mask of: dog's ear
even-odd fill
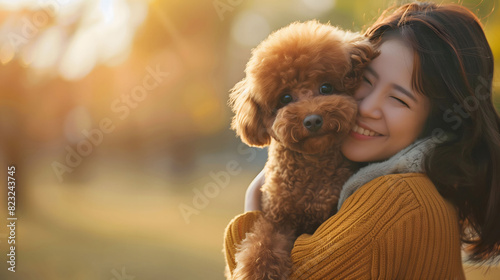
[[[259,106],[251,97],[251,89],[246,78],[245,78],[234,86],[230,94],[229,104],[235,114],[232,120],[231,128],[236,131],[237,135],[240,136],[243,142],[251,146],[263,147],[270,144],[271,139],[263,120],[264,114]]]
[[[363,73],[366,67],[372,60],[378,56],[380,52],[376,50],[372,43],[366,38],[362,38],[355,36],[357,37],[350,42],[351,46],[350,53],[351,65],[351,69],[346,76],[344,81],[344,85],[346,89],[355,90],[360,83]]]

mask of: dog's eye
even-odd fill
[[[291,95],[290,94],[286,94],[282,96],[281,96],[280,100],[281,104],[285,105],[293,101],[293,99]]]
[[[325,83],[321,85],[319,89],[320,93],[320,94],[327,95],[332,94],[334,93],[333,86],[329,83]]]

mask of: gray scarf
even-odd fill
[[[439,143],[436,138],[429,137],[416,141],[393,156],[385,161],[372,163],[360,169],[345,182],[341,191],[338,204],[338,210],[345,200],[359,188],[370,181],[378,177],[391,174],[404,173],[423,173],[424,169],[423,162],[426,155],[433,150],[437,143]],[[450,136],[445,139],[449,140]]]

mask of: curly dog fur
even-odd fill
[[[273,33],[253,50],[245,71],[246,77],[233,87],[230,97],[230,104],[235,114],[231,126],[246,144],[261,147],[269,145],[269,156],[265,167],[266,179],[262,188],[263,194],[262,206],[264,215],[255,222],[252,230],[241,243],[235,256],[237,265],[234,271],[225,273],[228,279],[287,279],[291,271],[290,254],[295,238],[302,233],[313,233],[319,225],[335,213],[341,187],[355,169],[355,165],[344,158],[340,152],[339,145],[351,130],[357,111],[356,101],[350,96],[359,84],[364,68],[377,54],[370,43],[361,36],[315,21],[294,23]]]

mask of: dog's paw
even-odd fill
[[[289,255],[284,258],[282,256],[278,256],[269,250],[267,250],[266,254],[256,259],[250,264],[246,264],[238,263],[233,273],[232,278],[234,280],[287,280],[291,270],[291,263]]]
[[[256,224],[252,233],[248,233],[238,250],[235,256],[235,260],[237,264],[233,274],[233,279],[259,280],[266,279],[270,279],[283,280],[287,279],[291,271],[291,258],[290,256],[294,238],[293,234],[289,233],[281,233],[274,231],[273,225],[264,219],[260,219]]]

